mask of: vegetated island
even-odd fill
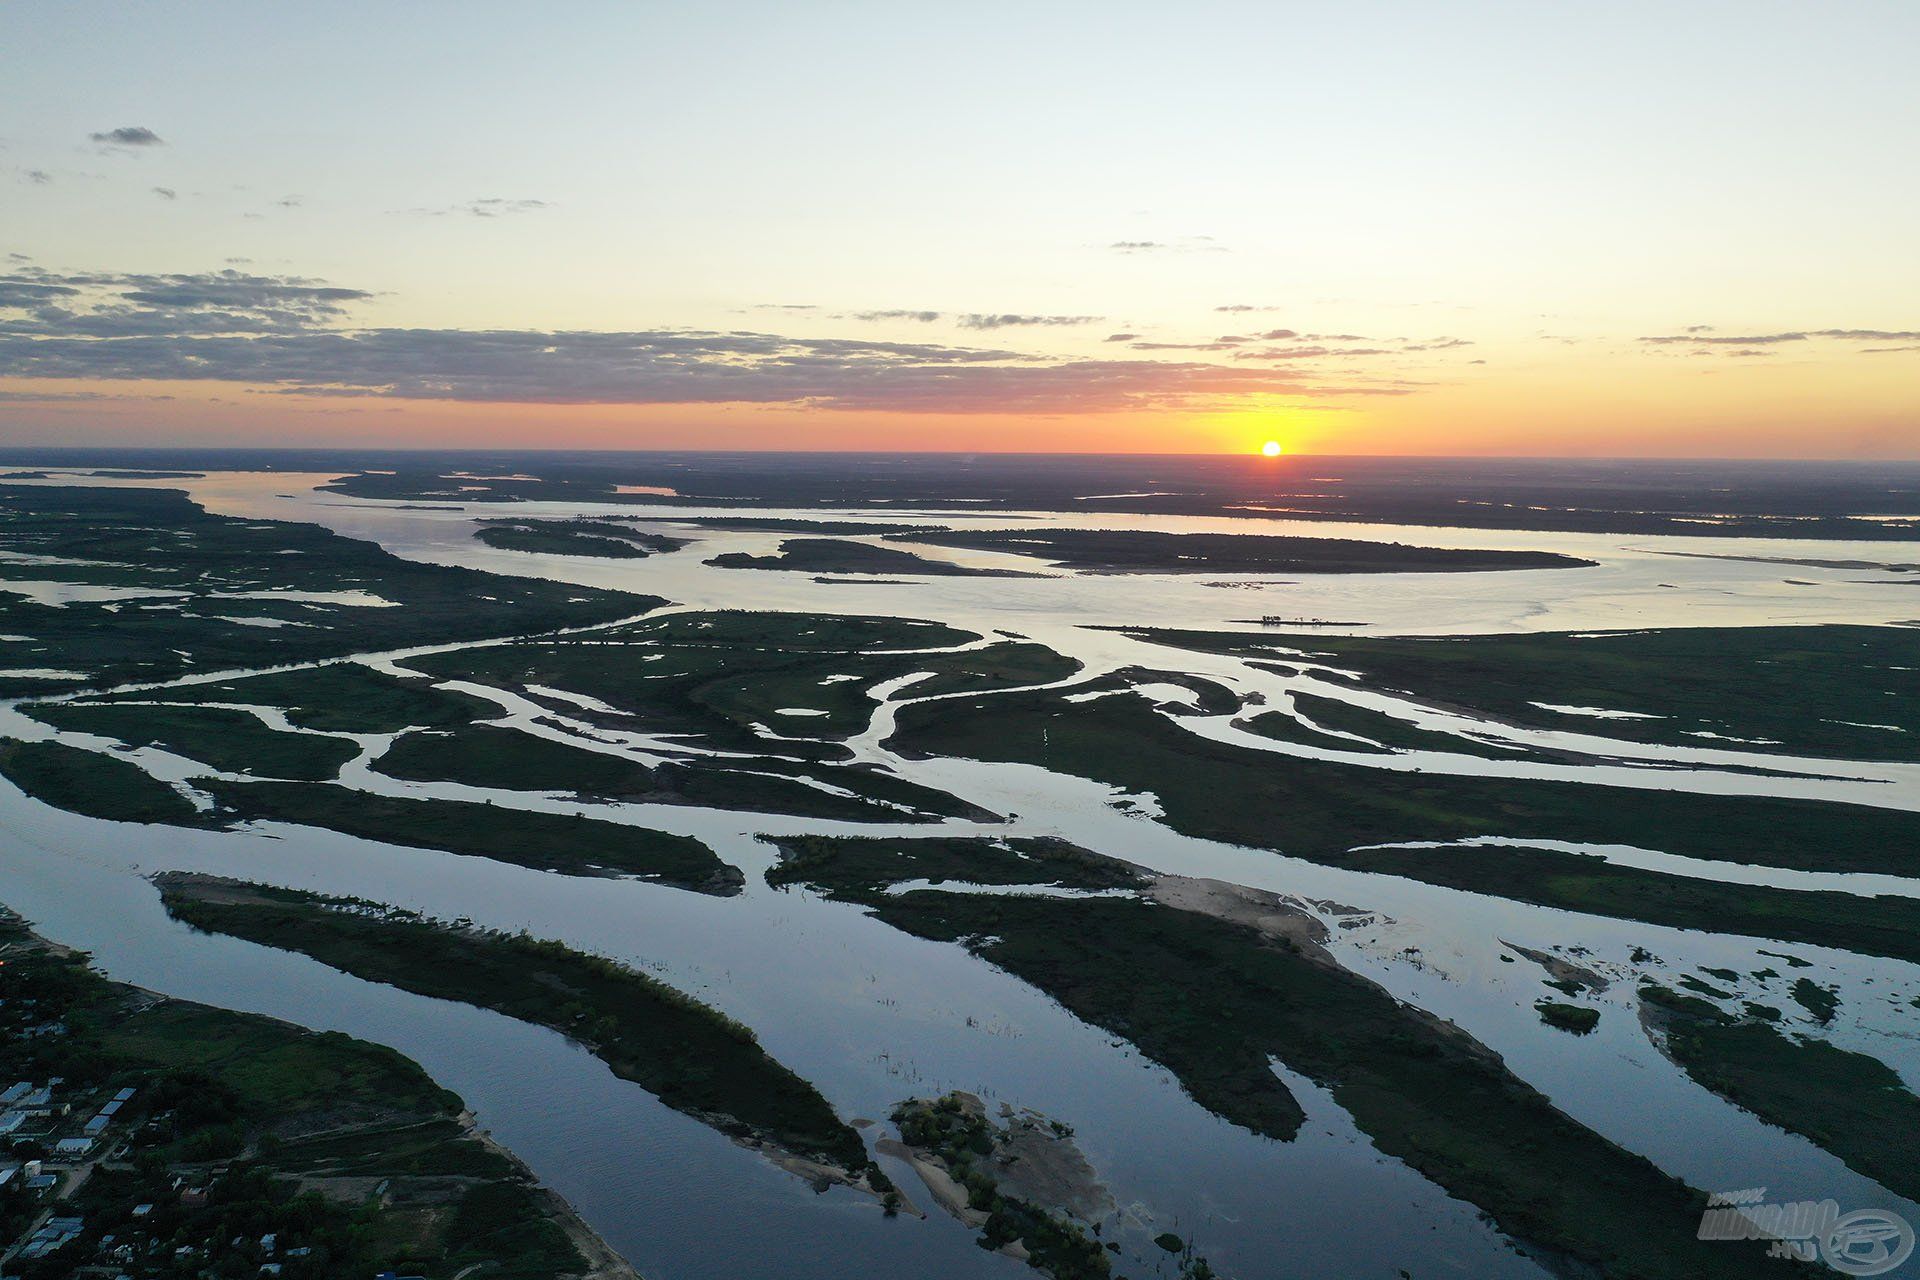
[[[1179,648],[1320,665],[1355,673],[1368,686],[1404,692],[1431,705],[1464,708],[1492,721],[1677,746],[1861,759],[1920,759],[1920,632],[1911,627],[1821,624],[1799,626],[1705,627],[1481,635],[1343,636],[1121,628],[1126,635]]]
[[[420,994],[478,1006],[556,1031],[580,1044],[666,1105],[702,1121],[817,1184],[841,1183],[882,1195],[891,1188],[853,1128],[840,1120],[815,1088],[765,1052],[750,1029],[664,983],[605,958],[578,952],[558,942],[443,922],[392,907],[200,875],[169,873],[157,878],[167,912],[197,928],[298,952],[361,978]]]
[[[480,522],[474,536],[491,547],[532,553],[622,559],[640,558],[676,550],[688,544],[686,540],[636,529],[612,521],[493,518]]]
[[[920,576],[1041,577],[1046,575],[1015,570],[973,567],[930,558],[888,546],[835,538],[794,538],[783,541],[777,554],[757,556],[741,552],[723,553],[705,562],[720,568],[776,570],[821,574],[907,574]]]
[[[7,636],[7,671],[19,666],[58,668],[60,678],[0,673],[0,697],[32,697],[63,689],[165,681],[193,671],[224,670],[317,661],[358,653],[575,627],[635,616],[660,603],[657,598],[408,560],[369,542],[338,535],[315,525],[212,515],[177,490],[118,487],[0,486],[0,550],[49,560],[0,559],[0,579],[67,590],[71,598],[52,608],[26,592],[0,591],[0,635]]]
[[[1706,1196],[1570,1118],[1457,1027],[1401,1003],[1378,986],[1340,966],[1315,939],[1313,920],[1274,895],[1210,881],[1151,876],[1082,850],[1019,842],[802,837],[782,842],[784,864],[768,878],[804,882],[833,897],[860,903],[881,920],[921,937],[955,943],[1051,995],[1074,1015],[1125,1038],[1172,1072],[1195,1101],[1231,1122],[1279,1140],[1292,1140],[1305,1116],[1270,1064],[1274,1058],[1327,1088],[1378,1148],[1482,1211],[1523,1246],[1601,1274],[1664,1280],[1787,1275],[1789,1264],[1695,1238]],[[1141,886],[1135,894],[1066,896],[968,893],[965,884],[889,892],[887,886],[945,875],[973,883],[1009,883],[1022,874],[1028,883],[1081,891],[1111,889],[1119,877]]]
[[[879,1149],[909,1161],[941,1208],[979,1233],[979,1245],[1020,1259],[1057,1280],[1102,1280],[1111,1275],[1117,1244],[1100,1240],[1105,1220],[1113,1213],[1113,1202],[1074,1143],[1071,1129],[1030,1111],[1018,1111],[1003,1102],[997,1124],[979,1097],[956,1091],[936,1098],[912,1098],[900,1104],[890,1116],[901,1134],[900,1141],[883,1140]],[[1177,1239],[1162,1233],[1163,1248],[1182,1254],[1179,1280],[1212,1280],[1214,1269]]]
[[[41,1160],[40,1173],[0,1202],[0,1250],[16,1245],[7,1272],[31,1280],[81,1275],[98,1259],[102,1275],[144,1268],[150,1258],[278,1275],[284,1280],[322,1280],[396,1272],[446,1280],[472,1273],[512,1280],[637,1280],[634,1271],[513,1156],[478,1133],[460,1101],[399,1053],[343,1035],[183,1001],[110,981],[89,967],[87,956],[46,942],[0,907],[0,1075],[44,1093],[46,1105],[7,1136],[16,1156]]]
[[[1099,573],[1208,573],[1233,572],[1329,574],[1409,572],[1445,572],[1590,567],[1596,562],[1549,552],[1436,548],[1349,539],[1257,534],[1176,533],[1124,530],[1032,529],[1005,530],[948,529],[887,536],[906,541],[1042,557],[1056,567]]]
[[[1775,1024],[1779,1011],[1751,1004],[1742,1015],[1728,1014],[1710,1001],[1649,982],[1640,987],[1642,1021],[1661,1050],[1698,1083],[1777,1126],[1801,1134],[1894,1193],[1910,1199],[1920,1196],[1920,1170],[1912,1158],[1912,1136],[1920,1131],[1920,1101],[1881,1060],[1819,1040],[1783,1033]]]
[[[743,875],[695,838],[614,822],[468,801],[387,797],[327,783],[235,782],[197,778],[194,784],[216,798],[233,819],[247,821],[277,821],[319,827],[383,843],[440,850],[573,875],[632,876],[725,897],[739,892]]]
[[[1195,734],[1136,695],[1071,703],[1057,690],[1016,690],[997,696],[908,704],[898,715],[897,747],[976,760],[1032,763],[1158,798],[1168,824],[1186,834],[1264,848],[1344,867],[1395,874],[1575,909],[1903,957],[1916,954],[1913,901],[1679,877],[1558,850],[1483,846],[1444,851],[1390,846],[1418,842],[1454,843],[1479,838],[1628,845],[1692,857],[1805,870],[1905,874],[1920,833],[1920,815],[1898,810],[1789,797],[1716,795],[1543,779],[1381,771],[1358,761],[1288,757],[1282,769],[1269,753]]]

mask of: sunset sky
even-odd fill
[[[0,19],[0,444],[177,444],[1155,451],[1252,451],[1268,439],[1307,452],[1920,457],[1920,95],[1913,88],[1920,4],[1890,3],[1136,4],[107,4],[14,2]]]

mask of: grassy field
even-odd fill
[[[836,895],[871,893],[904,880],[923,879],[937,884],[944,881],[996,885],[1049,884],[1088,890],[1141,887],[1146,878],[1132,867],[1055,839],[1018,839],[1006,842],[964,837],[933,837],[909,839],[796,836],[777,841],[782,861],[766,873],[768,883],[778,886],[805,884]]]
[[[972,568],[895,548],[834,538],[795,538],[784,541],[777,554],[757,556],[739,552],[723,553],[706,562],[717,567],[836,574],[877,574],[924,576],[1037,576],[1013,571]]]
[[[1423,772],[1389,772],[1352,764],[1272,755],[1204,739],[1159,716],[1139,698],[1120,696],[1071,705],[1051,693],[1015,693],[988,699],[961,698],[902,710],[895,745],[934,754],[1033,763],[1159,797],[1172,827],[1190,834],[1327,861],[1359,846],[1408,841],[1454,841],[1482,835],[1627,845],[1698,857],[1810,870],[1914,874],[1920,841],[1920,815],[1894,810],[1759,796],[1724,797],[1553,781],[1478,778]]]
[[[1666,1050],[1697,1082],[1776,1125],[1801,1134],[1893,1192],[1910,1199],[1920,1198],[1920,1171],[1912,1157],[1913,1136],[1920,1131],[1920,1099],[1907,1089],[1894,1071],[1876,1058],[1782,1032],[1763,1017],[1734,1017],[1703,1000],[1651,984],[1640,989],[1651,1022],[1661,1031]]]
[[[686,541],[637,530],[630,526],[607,521],[579,520],[491,520],[483,522],[474,535],[491,547],[542,554],[621,559],[643,558],[649,555],[671,551],[685,545]]]
[[[28,707],[27,714],[58,729],[109,737],[134,746],[154,746],[231,773],[248,773],[267,778],[324,781],[337,777],[341,766],[358,755],[359,746],[345,738],[271,730],[251,713],[214,707],[181,707],[164,705],[60,703]]]
[[[1348,637],[1141,630],[1132,634],[1181,647],[1256,655],[1280,647],[1301,650],[1337,668],[1360,671],[1367,685],[1403,691],[1436,704],[1465,707],[1490,718],[1534,727],[1693,747],[1744,747],[1698,734],[1748,739],[1750,749],[1850,758],[1920,759],[1920,628],[1825,625],[1799,627],[1679,628],[1645,632],[1406,637]],[[1633,712],[1649,718],[1596,718],[1544,709],[1540,704]]]
[[[430,728],[454,727],[500,714],[496,704],[462,693],[437,689],[423,678],[401,679],[351,661],[229,680],[185,685],[167,689],[164,694],[136,693],[125,696],[138,702],[163,696],[169,702],[245,704],[285,709],[290,721],[300,727],[327,732],[377,734],[398,732],[411,727]]]
[[[757,753],[768,750],[760,725],[801,741],[781,744],[780,752],[828,760],[845,757],[835,742],[866,728],[875,704],[867,691],[882,680],[922,671],[932,675],[915,694],[997,689],[1070,675],[1078,665],[1036,644],[1007,641],[956,653],[918,652],[960,645],[977,637],[936,624],[879,618],[723,611],[671,615],[582,637],[480,648],[412,659],[408,666],[444,679],[465,679],[508,687],[536,685],[584,694],[610,705],[653,732],[697,734],[708,745]]]
[[[148,1070],[203,1073],[218,1078],[234,1091],[244,1112],[259,1117],[300,1117],[299,1127],[316,1128],[371,1121],[386,1122],[419,1115],[458,1112],[458,1097],[434,1084],[417,1065],[396,1052],[333,1032],[308,1033],[272,1020],[189,1003],[169,1001],[128,1016],[100,1033],[101,1046],[111,1059]]]
[[[820,767],[805,770],[824,775],[836,786],[857,792],[854,796],[836,795],[787,776],[806,767],[771,758],[731,759],[721,762],[699,757],[647,767],[632,759],[590,750],[511,729],[482,724],[450,732],[402,735],[373,765],[381,773],[408,780],[453,782],[476,787],[538,792],[574,793],[626,802],[705,805],[738,811],[778,813],[852,821],[930,821],[942,816],[972,816],[971,811],[943,794],[869,769]],[[913,806],[913,812],[901,812],[899,803]]]
[[[85,816],[125,822],[187,824],[200,821],[199,811],[176,790],[132,764],[105,754],[53,742],[0,741],[0,773],[25,793],[45,803]]]
[[[1597,857],[1550,850],[1496,847],[1457,847],[1436,849],[1372,849],[1325,857],[1329,863],[1565,909],[1674,927],[1755,936],[1920,962],[1920,900],[1894,895],[1867,897],[1834,891],[1789,890],[1656,872],[1607,862]]]
[[[0,485],[0,550],[80,560],[80,565],[31,565],[33,579],[85,582],[150,592],[146,597],[74,601],[52,608],[21,595],[0,592],[0,634],[22,635],[89,686],[160,680],[197,670],[259,667],[418,644],[551,630],[634,615],[658,603],[650,598],[408,560],[313,525],[213,516],[176,491],[111,487],[71,488]],[[0,696],[28,696],[59,687],[57,682],[0,676]]]
[[[411,916],[344,912],[326,898],[256,886],[205,891],[204,883],[175,880],[164,888],[167,910],[194,926],[300,952],[357,976],[425,995],[472,1004],[554,1029],[587,1046],[614,1070],[674,1107],[736,1136],[763,1140],[859,1174],[869,1167],[865,1147],[812,1087],[765,1053],[750,1030],[661,982],[608,960],[571,950],[560,943],[450,926]]]
[[[442,850],[573,875],[633,875],[704,893],[737,894],[742,875],[696,839],[613,822],[460,801],[383,797],[328,784],[206,782],[202,785],[241,820],[269,820],[315,826],[389,844]]]
[[[1040,557],[1055,566],[1110,573],[1295,573],[1299,574],[1467,571],[1588,567],[1592,562],[1552,553],[1523,551],[1455,550],[1343,539],[1252,534],[1166,533],[1124,530],[1038,529],[940,530],[890,535],[908,541]]]

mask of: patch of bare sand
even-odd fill
[[[1151,900],[1175,909],[1190,911],[1250,927],[1270,938],[1287,939],[1306,951],[1317,951],[1329,936],[1323,923],[1303,907],[1281,895],[1220,880],[1167,874],[1156,876],[1145,893]]]

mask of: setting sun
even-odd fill
[[[1261,446],[1260,452],[1265,456],[1270,458],[1279,456],[1282,452],[1282,447],[1278,442],[1269,440]]]

